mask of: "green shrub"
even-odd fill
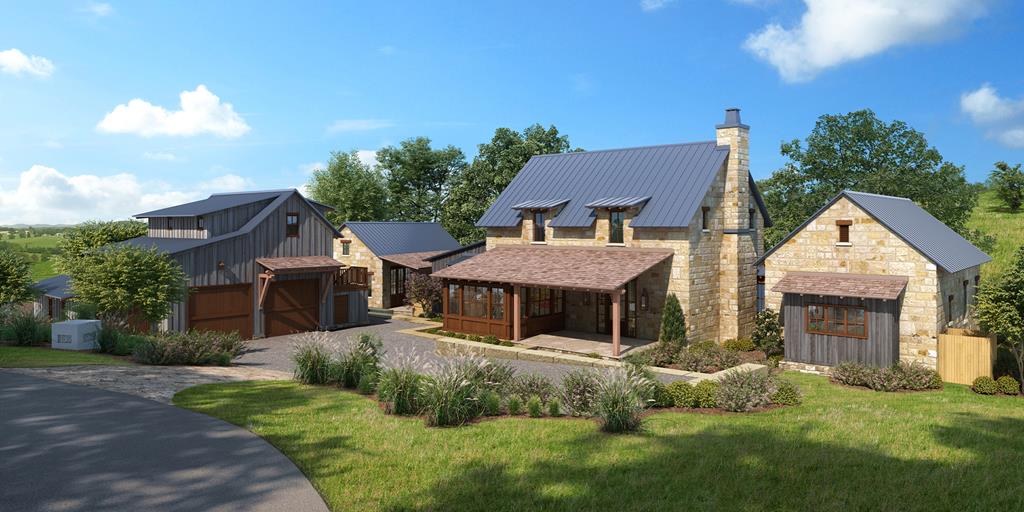
[[[529,416],[535,418],[540,418],[543,414],[543,404],[539,396],[534,395],[529,398],[526,403],[526,409]]]
[[[685,351],[684,345],[677,342],[673,342],[659,341],[650,348],[646,349],[630,358],[627,356],[627,362],[649,366],[666,367],[676,362],[681,352]]]
[[[749,352],[756,349],[754,342],[748,338],[740,338],[738,339],[728,339],[723,344],[723,348],[739,352]]]
[[[649,402],[651,407],[660,408],[666,408],[674,406],[674,401],[667,391],[667,386],[663,383],[655,379],[652,379],[649,386],[650,390],[650,395]]]
[[[777,388],[771,397],[771,402],[776,405],[789,406],[799,405],[802,401],[802,396],[797,386],[789,381],[779,379]]]
[[[996,381],[1000,393],[1008,395],[1018,395],[1020,392],[1020,386],[1017,380],[1008,375],[1000,376]]]
[[[479,398],[481,389],[475,381],[468,378],[464,369],[455,364],[449,363],[442,367],[437,375],[425,377],[422,384],[420,398],[423,411],[426,415],[426,423],[431,426],[456,426],[461,425],[477,417],[481,411]]]
[[[482,340],[481,336],[477,335],[468,335],[467,338],[470,341],[477,342],[481,342]]]
[[[379,373],[382,342],[374,333],[360,333],[355,340],[349,338],[347,347],[340,352],[337,358],[337,364],[339,365],[340,383],[344,388],[357,388],[365,373],[374,376]]]
[[[506,405],[507,410],[509,415],[516,416],[522,414],[522,409],[523,405],[521,400],[517,395],[513,395],[508,398]]]
[[[378,374],[371,371],[364,371],[360,373],[359,381],[356,388],[360,394],[369,395],[374,393],[377,388],[378,380]]]
[[[737,352],[733,350],[729,350],[710,341],[693,344],[681,351],[677,359],[679,365],[683,370],[705,373],[714,373],[739,365],[741,360]]]
[[[757,408],[769,406],[772,402],[771,397],[777,390],[777,384],[774,378],[764,371],[730,371],[719,380],[716,400],[719,407],[732,412],[747,412]]]
[[[685,318],[678,298],[675,293],[671,293],[667,296],[662,316],[661,324],[659,334],[659,341],[684,346],[687,344],[686,335],[686,327]]]
[[[666,393],[670,396],[675,407],[686,408],[696,407],[696,398],[694,394],[694,386],[688,382],[679,380],[671,383],[666,387]]]
[[[482,414],[485,416],[497,416],[501,414],[501,397],[497,392],[488,390],[482,393],[481,398]]]
[[[564,376],[562,382],[562,400],[571,415],[587,417],[592,415],[594,411],[596,396],[600,386],[598,374],[594,370],[586,369],[572,369]]]
[[[385,407],[385,412],[389,414],[406,415],[418,414],[420,412],[419,401],[421,382],[423,378],[416,370],[419,366],[417,358],[408,357],[400,360],[394,367],[385,369],[380,372],[377,385],[378,397]]]
[[[990,377],[982,376],[977,378],[973,381],[972,388],[973,391],[979,394],[988,395],[993,395],[998,393],[1000,389],[996,381]]]
[[[844,362],[832,368],[830,375],[833,381],[844,385],[867,387],[876,391],[890,392],[906,390],[916,391],[942,388],[942,380],[936,371],[926,367],[919,363],[908,363],[900,361],[887,368],[877,368],[854,362]]]
[[[490,335],[486,335],[488,336],[483,336],[481,339],[482,342],[494,345],[499,345],[500,341],[496,336]]]
[[[858,386],[867,387],[869,378],[872,372],[871,368],[859,363],[846,361],[840,363],[832,368],[829,373],[832,381],[849,386]]]
[[[561,404],[558,398],[556,397],[550,400],[547,405],[548,411],[548,415],[552,417],[557,417],[562,416]]]
[[[624,371],[618,370],[612,372],[601,381],[596,400],[596,414],[600,421],[602,430],[613,433],[634,432],[639,430],[643,424],[641,415],[645,409],[645,398],[648,392],[649,382],[641,376]]]
[[[293,346],[291,357],[294,364],[294,378],[304,384],[317,385],[331,383],[336,377],[335,366],[332,349],[325,337],[316,335],[307,335]],[[116,332],[113,337],[117,338]]]
[[[511,383],[511,393],[518,396],[524,402],[533,396],[539,397],[542,402],[547,402],[555,394],[556,390],[550,379],[542,375],[533,373],[528,373],[516,377]]]
[[[141,364],[160,365],[211,365],[228,363],[244,351],[248,343],[239,337],[238,333],[225,333],[213,331],[199,331],[192,330],[185,332],[169,332],[146,336],[144,340],[135,345],[132,355],[133,359]]]
[[[784,345],[782,333],[782,328],[780,324],[779,313],[769,309],[765,309],[757,314],[755,321],[755,328],[752,334],[751,338],[755,346],[769,356],[781,355],[784,350]]]
[[[6,321],[8,329],[7,335],[18,345],[28,345],[50,341],[49,321],[35,315],[31,312],[22,310],[17,310],[12,312],[7,316]]]
[[[711,380],[703,380],[694,385],[692,391],[694,408],[713,408],[718,406],[717,400],[718,388],[718,383]]]

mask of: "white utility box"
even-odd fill
[[[51,324],[51,347],[55,349],[74,350],[90,350],[98,348],[98,339],[101,328],[101,320],[68,320]]]

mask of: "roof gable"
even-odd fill
[[[971,243],[909,199],[905,198],[851,191],[843,191],[835,197],[755,262],[756,266],[763,263],[772,253],[800,232],[815,219],[832,206],[841,198],[846,198],[928,259],[947,272],[953,273],[991,261],[990,257],[978,249]]]
[[[377,256],[397,254],[455,250],[462,246],[438,223],[428,222],[389,222],[367,221],[350,221],[342,225],[341,229],[348,228]]]
[[[550,221],[552,227],[590,227],[597,216],[587,204],[608,197],[651,197],[631,222],[631,227],[686,227],[697,211],[717,173],[724,163],[729,152],[728,147],[709,141],[620,149],[533,156],[477,223],[478,227],[515,227],[522,218],[515,206],[528,201],[568,200],[561,212]]]

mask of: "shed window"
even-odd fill
[[[836,223],[838,228],[839,234],[839,243],[850,243],[850,226],[853,222],[849,220],[837,220]]]
[[[610,228],[609,243],[620,244],[624,243],[624,224],[625,212],[621,211],[611,211],[609,224]]]
[[[545,212],[537,211],[533,213],[533,242],[545,242]]]
[[[854,306],[809,304],[806,309],[806,332],[814,334],[821,334],[863,338],[867,338],[867,316],[865,307]]]
[[[204,217],[202,216],[197,216],[196,219],[196,229],[200,231],[204,230],[205,229],[204,222]]]
[[[299,214],[296,212],[288,212],[286,215],[286,235],[289,237],[299,237]]]
[[[710,207],[705,206],[701,208],[701,229],[707,231],[705,230],[709,230],[709,215]]]

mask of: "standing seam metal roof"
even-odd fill
[[[594,209],[599,208],[621,208],[637,206],[650,200],[650,196],[643,196],[641,197],[605,197],[591,202],[585,205],[588,208]]]
[[[60,299],[73,298],[70,285],[70,277],[65,274],[60,274],[53,277],[41,280],[32,285],[32,289],[46,296],[54,297]]]
[[[187,217],[207,214],[230,208],[277,197],[284,193],[292,192],[292,189],[283,190],[214,194],[206,199],[169,207],[135,215],[136,218],[162,217]]]
[[[366,221],[353,221],[342,224],[341,229],[347,227],[377,256],[434,251],[447,251],[457,249],[462,246],[438,223],[428,222],[388,222]]]
[[[771,254],[803,229],[812,221],[843,197],[847,198],[927,258],[947,272],[953,273],[991,261],[990,257],[978,249],[964,238],[909,199],[905,198],[850,191],[843,191],[761,257],[755,264],[760,264]]]
[[[594,223],[595,213],[586,204],[613,194],[632,197],[651,197],[646,205],[631,223],[631,227],[686,227],[700,206],[716,174],[728,156],[729,148],[712,141],[631,148],[533,156],[477,223],[478,227],[513,227],[519,224],[521,216],[514,206],[528,200],[569,199],[562,211],[549,222],[552,227],[588,227]]]

